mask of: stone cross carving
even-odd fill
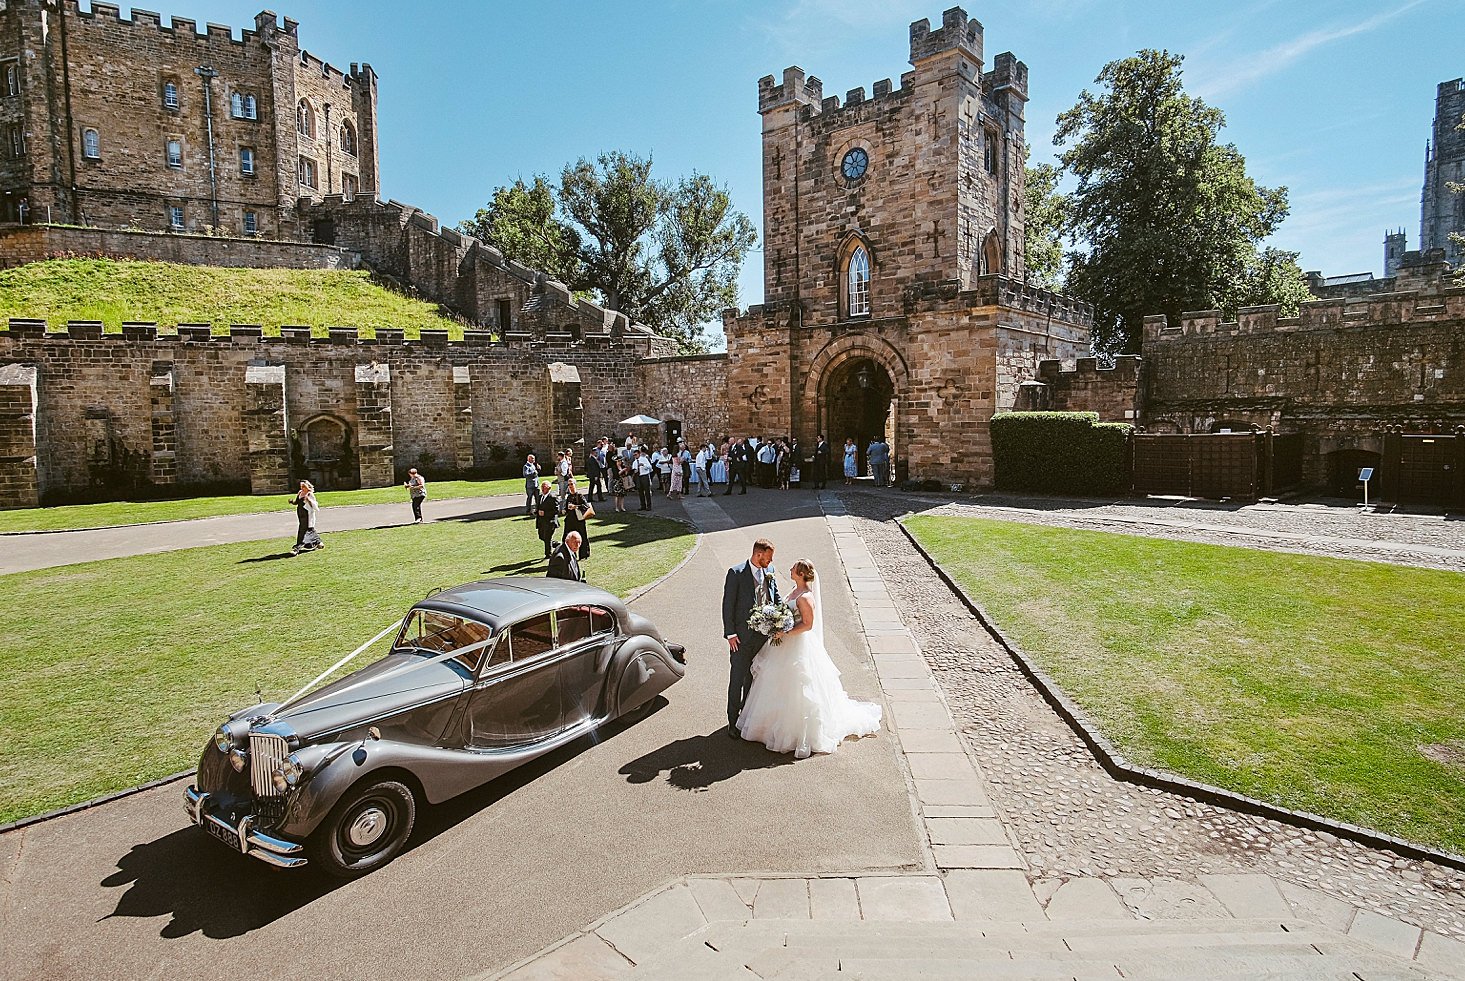
[[[758,384],[746,397],[747,401],[756,410],[760,410],[769,400],[767,385]]]
[[[938,397],[944,402],[949,402],[955,399],[959,395],[960,389],[960,385],[957,379],[953,377],[949,377],[943,381],[937,392]]]
[[[933,243],[934,251],[934,256],[941,257],[941,239],[944,233],[941,228],[941,224],[939,219],[932,221],[932,229],[928,236],[928,240]]]

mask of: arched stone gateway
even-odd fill
[[[904,447],[907,435],[902,426],[902,406],[909,402],[909,373],[902,355],[878,335],[846,334],[829,342],[812,360],[804,382],[803,404],[815,408],[811,414],[806,414],[799,435],[805,446],[811,446],[818,433],[825,433],[837,457],[846,437],[853,437],[858,447],[860,474],[868,472],[865,449],[877,434],[890,444],[897,481],[906,475]]]

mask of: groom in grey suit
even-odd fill
[[[752,682],[751,663],[767,640],[766,636],[748,626],[749,615],[755,606],[780,600],[774,572],[770,568],[774,553],[773,543],[761,538],[754,543],[750,559],[728,570],[723,593],[723,625],[730,652],[730,675],[727,707],[730,738],[741,738],[736,725]]]

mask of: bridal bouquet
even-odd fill
[[[792,628],[796,621],[795,611],[785,603],[779,602],[759,605],[754,607],[749,616],[749,625],[753,630],[770,637],[774,634]]]

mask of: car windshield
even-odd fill
[[[489,640],[493,632],[487,625],[450,614],[432,610],[414,609],[407,618],[392,649],[397,652],[420,652],[430,656],[444,653]],[[460,664],[470,672],[476,671],[488,645],[484,645],[450,659]]]

